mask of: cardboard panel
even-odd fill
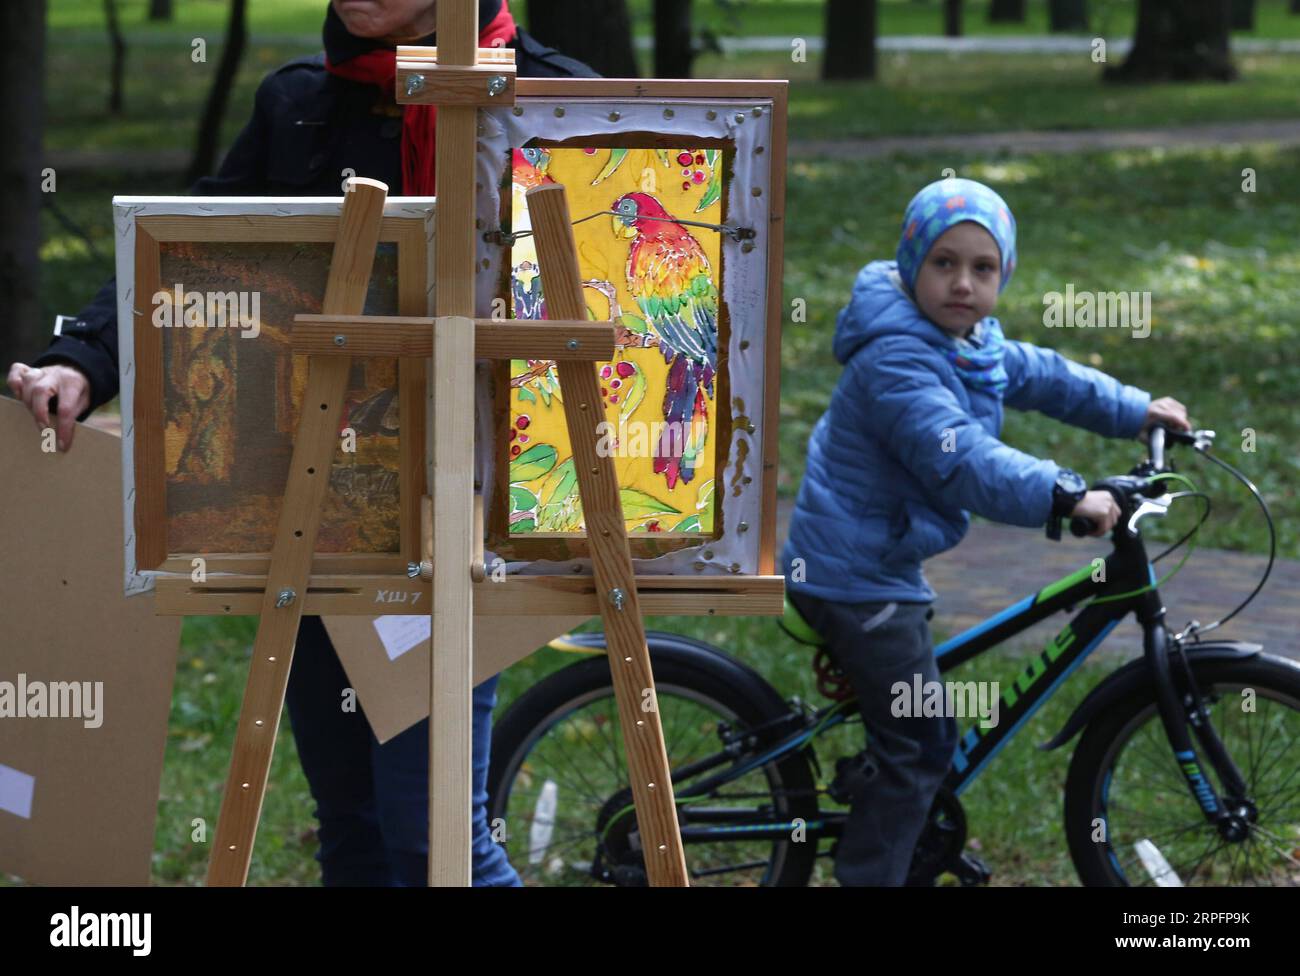
[[[430,696],[429,639],[425,637],[408,648],[409,643],[421,633],[428,635],[430,616],[426,614],[412,617],[396,616],[375,618],[352,616],[326,616],[322,619],[376,737],[383,743],[429,715]],[[550,641],[588,620],[588,616],[479,616],[474,619],[473,682],[477,684],[519,661]]]
[[[122,593],[121,452],[119,437],[79,424],[70,453],[43,453],[40,433],[21,403],[0,397],[0,449],[5,460],[0,485],[0,520],[4,524],[5,558],[0,569],[0,835],[0,869],[34,883],[57,885],[148,884],[172,688],[180,631],[180,619],[153,616],[153,597],[127,599]],[[18,714],[38,709],[49,691],[44,718]]]

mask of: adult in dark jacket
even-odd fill
[[[435,44],[435,0],[331,0],[324,27],[324,53],[290,62],[271,73],[257,90],[252,118],[226,155],[217,175],[197,182],[195,194],[241,196],[338,196],[345,171],[382,181],[396,193],[429,193],[428,173],[412,172],[410,116],[394,102],[392,85],[381,83],[386,54],[398,44]],[[424,885],[427,878],[427,798],[428,730],[424,721],[380,746],[361,713],[342,712],[340,691],[350,684],[318,616],[302,618],[286,700],[299,754],[317,805],[323,883],[330,885]],[[118,330],[115,280],[110,282],[32,365],[13,363],[7,379],[12,392],[28,406],[40,427],[50,426],[53,400],[59,450],[70,448],[76,421],[118,393]],[[486,820],[486,789],[491,711],[495,703],[495,677],[474,689],[473,875],[475,885],[519,885],[518,877],[491,837]],[[480,0],[480,44],[513,47],[520,77],[595,76],[589,68],[542,45],[515,27],[505,0]]]

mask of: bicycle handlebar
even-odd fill
[[[1130,475],[1106,478],[1090,486],[1090,490],[1105,490],[1111,493],[1121,510],[1121,519],[1128,518],[1132,495],[1137,494],[1150,495],[1153,487],[1160,484],[1151,477],[1166,472],[1166,442],[1193,445],[1207,445],[1214,437],[1214,431],[1195,430],[1186,432],[1170,430],[1159,423],[1150,428],[1148,443],[1148,459],[1138,466]],[[1091,535],[1096,531],[1096,524],[1092,519],[1081,516],[1071,517],[1069,528],[1072,535],[1076,537]]]

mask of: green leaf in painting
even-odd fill
[[[699,517],[696,513],[688,516],[672,527],[670,531],[681,532],[697,532],[701,531]]]
[[[512,485],[510,489],[511,507],[511,512],[528,512],[536,508],[538,504],[538,499],[530,490],[517,485]]]
[[[680,514],[680,510],[675,508],[639,489],[625,487],[620,490],[620,497],[625,519],[630,520],[661,513]]]
[[[525,385],[518,388],[518,396],[520,401],[523,402],[534,403],[537,399],[536,395],[531,392]]]
[[[573,458],[569,458],[556,467],[547,478],[541,487],[540,498],[541,504],[545,506],[563,504],[576,489],[577,484]]]
[[[646,334],[649,330],[648,325],[644,319],[631,313],[623,313],[620,317],[620,323],[630,331],[636,334]]]
[[[513,459],[510,464],[510,482],[515,483],[530,481],[547,473],[556,465],[557,450],[549,444],[538,444]]]

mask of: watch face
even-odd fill
[[[1087,483],[1079,474],[1069,469],[1061,469],[1056,484],[1063,491],[1069,493],[1078,493],[1087,491]]]

